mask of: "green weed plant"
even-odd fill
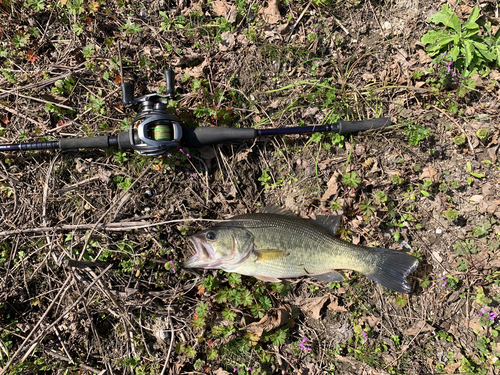
[[[461,22],[456,14],[448,4],[443,4],[441,12],[431,16],[428,21],[436,25],[443,25],[445,29],[431,30],[422,36],[421,42],[425,44],[427,53],[431,56],[438,56],[448,52],[457,69],[463,77],[469,77],[476,73],[488,74],[490,69],[489,65],[495,62],[500,65],[500,30],[493,34],[492,27],[490,22],[485,23],[479,19],[479,8],[476,4],[465,24]]]

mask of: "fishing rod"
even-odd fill
[[[121,132],[116,136],[103,136],[79,138],[63,138],[57,141],[8,144],[0,144],[0,152],[25,151],[55,149],[66,150],[104,148],[132,149],[142,156],[154,156],[162,154],[172,148],[181,147],[190,147],[197,148],[205,146],[228,142],[251,140],[261,136],[286,135],[316,132],[335,132],[341,134],[345,134],[391,126],[391,118],[381,118],[359,121],[340,121],[335,124],[312,126],[269,129],[211,127],[184,127],[178,117],[167,113],[166,108],[168,101],[174,99],[174,72],[170,69],[165,69],[166,94],[153,93],[134,99],[134,83],[122,81],[122,99],[125,107],[134,109],[138,114],[132,122],[128,131]]]

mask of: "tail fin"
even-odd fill
[[[409,294],[411,292],[411,288],[407,280],[407,276],[417,268],[418,264],[418,260],[408,253],[391,249],[377,248],[372,248],[374,251],[376,261],[373,270],[365,275],[374,281],[389,289],[399,293]]]

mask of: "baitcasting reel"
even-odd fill
[[[163,153],[170,148],[181,146],[183,131],[178,118],[167,113],[165,109],[165,105],[174,98],[174,72],[169,69],[165,69],[166,89],[167,95],[161,95],[157,93],[146,95],[134,100],[134,84],[131,82],[122,82],[123,105],[127,108],[132,108],[139,112],[137,116],[132,122],[129,131],[125,132],[128,136],[129,144],[120,141],[120,137],[123,133],[118,134],[118,145],[120,149],[128,148],[132,148],[139,154],[143,156],[155,156]]]

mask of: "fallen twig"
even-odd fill
[[[228,220],[192,218],[187,218],[185,219],[179,219],[154,223],[130,222],[109,223],[93,224],[86,224],[64,225],[48,227],[30,228],[7,231],[0,232],[0,236],[6,236],[29,233],[39,233],[47,231],[85,230],[95,228],[95,230],[112,231],[124,231],[147,228],[157,226],[189,221],[194,222],[202,221],[211,222],[223,222]]]
[[[298,25],[303,17],[305,13],[312,3],[312,0],[311,0],[304,9],[299,17],[295,23],[292,27],[289,34],[287,39],[290,40],[291,37],[295,30],[295,29]]]

